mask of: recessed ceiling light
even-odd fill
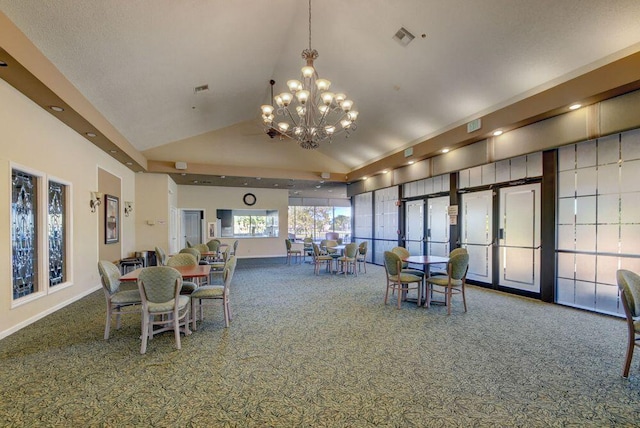
[[[221,175],[223,176],[221,176],[219,177],[223,179],[227,177],[225,175]]]
[[[575,110],[578,109],[583,106],[582,105],[577,103],[572,105],[568,108],[571,110]]]
[[[5,61],[1,61],[0,59],[0,67],[7,67],[8,65]]]
[[[278,187],[280,185],[278,183],[274,183],[274,187]]]
[[[383,170],[382,173],[384,174],[386,174],[390,171],[386,170]]]
[[[85,135],[91,138],[96,137],[96,134],[92,132],[87,132]]]
[[[447,148],[443,149],[440,151],[443,153],[447,153],[451,150]]]
[[[181,176],[186,176],[186,173],[181,173]]]
[[[245,182],[242,184],[246,186],[249,184],[246,182]]]
[[[111,152],[110,153],[114,154],[118,152],[117,150],[113,149],[109,151]]]
[[[64,108],[57,106],[50,106],[49,108],[54,111],[59,112],[63,112],[64,110]]]
[[[256,177],[256,180],[261,180],[261,177]]]
[[[332,190],[328,190],[328,193],[332,193]]]
[[[415,163],[416,162],[412,160],[408,162],[408,165],[411,165]]]
[[[197,184],[198,182],[198,180],[193,180],[192,183]]]
[[[493,132],[493,136],[498,136],[503,134],[503,131],[501,130],[497,130]]]
[[[130,165],[129,166],[134,164],[131,162],[126,162],[126,165]]]
[[[369,177],[366,176],[362,177],[362,180],[367,180],[368,178]]]
[[[321,185],[317,185],[315,186],[316,188],[317,189],[321,188]]]

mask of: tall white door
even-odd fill
[[[202,212],[198,210],[184,210],[182,213],[182,248],[187,246],[187,241],[193,245],[202,243]]]
[[[498,242],[500,265],[498,285],[511,288],[539,293],[540,290],[540,183],[532,184],[500,189],[500,209]]]
[[[441,196],[443,197],[432,198],[428,199],[428,219],[427,242],[427,254],[437,256],[448,256],[449,250],[449,225],[448,208],[450,200],[449,196]]]
[[[493,218],[493,210],[492,206],[493,190],[462,194],[461,198],[461,245],[468,250],[469,256],[469,267],[467,278],[489,284],[493,284],[492,262],[493,258],[492,256],[493,230],[492,226]]]
[[[408,201],[405,205],[406,216],[405,217],[405,244],[411,255],[423,255],[424,222],[424,200],[417,200],[413,201]]]

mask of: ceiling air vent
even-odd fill
[[[405,47],[416,37],[403,27],[402,27],[394,34],[393,39],[397,41],[401,46]]]
[[[198,86],[194,88],[194,93],[197,94],[203,92],[209,91],[209,87],[208,84],[206,84],[204,85]]]

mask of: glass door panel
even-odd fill
[[[411,255],[423,255],[424,223],[424,200],[417,200],[415,201],[408,201],[405,206],[406,215],[405,228],[405,244]]]
[[[492,238],[493,234],[492,225],[493,219],[492,204],[493,190],[484,191],[462,194],[460,206],[462,215],[461,234],[461,240],[462,246],[468,250],[469,256],[469,267],[467,278],[478,281],[491,284],[493,283],[492,267]]]
[[[500,272],[498,285],[533,292],[540,293],[540,183],[500,189],[499,246]]]
[[[450,200],[449,196],[441,196],[443,197],[432,198],[428,199],[428,222],[427,237],[428,255],[443,256],[448,256],[449,252],[449,225],[448,208]]]

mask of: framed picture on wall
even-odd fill
[[[105,244],[117,243],[119,240],[119,198],[111,195],[105,195]]]
[[[209,240],[210,239],[212,239],[216,237],[215,235],[216,223],[214,222],[209,222],[208,224],[207,231]]]

